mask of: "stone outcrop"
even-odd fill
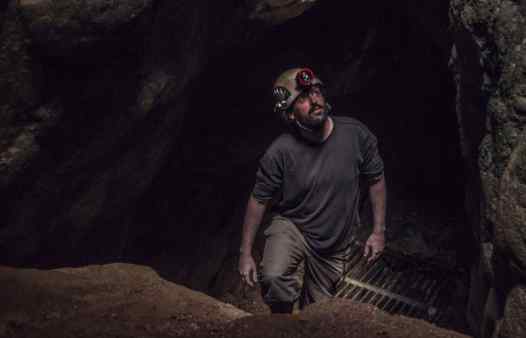
[[[524,271],[524,221],[525,213],[523,205],[524,145],[523,131],[525,123],[523,103],[526,85],[524,54],[526,39],[524,3],[519,1],[491,1],[477,2],[457,0],[451,2],[450,14],[455,44],[452,53],[454,72],[457,82],[457,107],[465,156],[471,174],[468,207],[473,227],[473,237],[479,244],[479,259],[472,269],[470,307],[468,316],[476,333],[485,337],[518,337],[524,334],[523,322],[525,318],[518,309],[524,304],[522,292]]]

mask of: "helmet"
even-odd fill
[[[324,85],[321,81],[310,68],[293,68],[282,73],[277,79],[274,84],[272,93],[275,101],[274,110],[282,114],[287,111],[294,101],[303,91],[308,89],[314,85]]]

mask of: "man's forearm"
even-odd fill
[[[384,175],[379,180],[369,186],[369,195],[372,206],[373,216],[374,221],[373,228],[373,232],[378,233],[383,232],[385,229],[386,200],[386,185]]]
[[[240,249],[241,253],[251,253],[254,240],[258,229],[261,223],[264,214],[266,209],[266,203],[259,202],[250,195],[247,205],[245,216],[244,218],[241,245]]]

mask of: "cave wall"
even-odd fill
[[[468,317],[476,334],[485,337],[517,337],[525,335],[524,258],[524,171],[523,150],[524,146],[525,56],[524,1],[488,1],[480,2],[456,0],[450,3],[451,32],[455,43],[451,54],[452,68],[457,84],[457,112],[460,124],[463,149],[467,167],[471,173],[466,205],[471,216],[473,235],[479,247],[478,259],[472,267],[471,288]]]
[[[172,146],[180,133],[186,106],[187,90],[213,50],[223,48],[237,38],[234,32],[243,32],[238,27],[250,12],[250,7],[235,1],[218,3],[205,1],[49,1],[22,1],[8,1],[1,11],[0,86],[1,90],[0,167],[2,220],[0,224],[0,255],[2,262],[13,264],[72,264],[120,257],[127,246],[129,227],[137,203],[173,150]]]

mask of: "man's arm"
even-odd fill
[[[267,206],[267,202],[259,202],[251,195],[248,201],[245,215],[243,225],[242,237],[240,250],[239,271],[242,277],[246,283],[252,286],[257,282],[257,270],[255,262],[252,256],[252,250],[255,237],[258,229],[260,225]]]
[[[373,230],[366,243],[364,252],[364,256],[372,255],[368,259],[368,261],[372,261],[384,250],[385,242],[385,221],[386,199],[386,185],[384,176],[369,186],[369,197],[372,205],[373,217]]]
[[[386,188],[385,179],[383,175],[380,179],[369,187],[369,197],[372,205],[373,217],[374,222],[373,231],[375,233],[384,233],[385,227],[385,221],[386,199]]]

